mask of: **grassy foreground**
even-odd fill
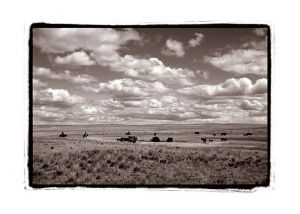
[[[77,143],[71,141],[61,145],[61,149],[57,149],[50,143],[34,147],[33,154],[33,184],[44,184],[48,185],[67,184],[90,185],[88,184],[103,185],[178,185],[221,184],[245,184],[262,185],[267,183],[268,169],[267,151],[263,150],[217,147],[186,148],[180,147],[157,146],[141,145],[122,145],[99,143],[93,143],[94,146],[80,147],[76,147]],[[34,139],[40,142],[42,139]],[[38,145],[35,141],[34,145]]]

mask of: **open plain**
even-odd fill
[[[106,185],[110,186],[121,185],[149,186],[154,185],[165,186],[188,185],[238,185],[242,184],[251,185],[268,185],[268,154],[267,131],[266,126],[260,125],[250,125],[236,124],[232,125],[216,124],[206,124],[204,125],[148,125],[134,126],[130,125],[58,126],[34,126],[33,133],[33,166],[32,179],[33,185]],[[117,138],[124,136],[126,131],[132,131],[131,135],[137,136],[137,143],[119,142]],[[162,142],[149,142],[155,131]],[[57,137],[62,131],[67,134],[66,138]],[[226,141],[221,141],[221,133],[226,133]],[[174,142],[166,142],[167,137],[173,137]],[[81,137],[85,131],[90,135],[86,138]],[[203,143],[200,138],[207,138],[207,142]],[[248,132],[253,134],[250,136],[243,136]],[[194,133],[199,130],[199,134]],[[208,142],[209,138],[213,141]]]

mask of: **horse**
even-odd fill
[[[220,136],[226,136],[228,134],[224,132],[220,134],[222,135]]]
[[[199,132],[195,132],[193,133],[199,135],[201,133]]]
[[[227,138],[221,138],[221,142],[224,141],[226,142],[227,140]]]
[[[87,138],[88,134],[86,132],[83,134],[83,138]]]
[[[63,132],[58,136],[61,137],[67,137],[67,134],[64,134]]]
[[[126,135],[130,135],[132,133],[128,131],[128,132],[124,134]]]

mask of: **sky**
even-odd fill
[[[267,62],[268,55],[267,40],[267,28],[207,28],[198,26],[199,28],[94,28],[33,28],[32,66],[33,104],[33,124],[167,124],[241,123],[267,124],[267,113],[268,71]]]

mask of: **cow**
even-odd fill
[[[213,139],[209,139],[209,142],[213,142]]]
[[[213,132],[213,136],[216,136],[215,132],[214,134]]]
[[[202,143],[206,143],[207,138],[206,140],[206,138],[202,138],[200,139],[204,142]]]
[[[199,132],[195,132],[193,133],[199,135],[201,133]]]
[[[67,137],[67,134],[64,134],[63,132],[58,136],[61,137]]]
[[[151,140],[151,142],[160,142],[160,138],[156,136],[154,136]]]
[[[86,132],[83,134],[83,138],[87,138],[88,134]]]
[[[224,132],[220,134],[222,135],[220,136],[226,136],[228,134]]]
[[[224,141],[226,142],[227,140],[227,138],[221,138],[221,142]]]
[[[173,142],[173,138],[172,137],[168,137],[167,140],[167,142]]]
[[[252,135],[252,133],[248,133],[250,132],[246,133],[245,132],[244,136],[248,136]]]
[[[124,134],[126,135],[130,135],[132,133],[128,131],[128,132]]]

